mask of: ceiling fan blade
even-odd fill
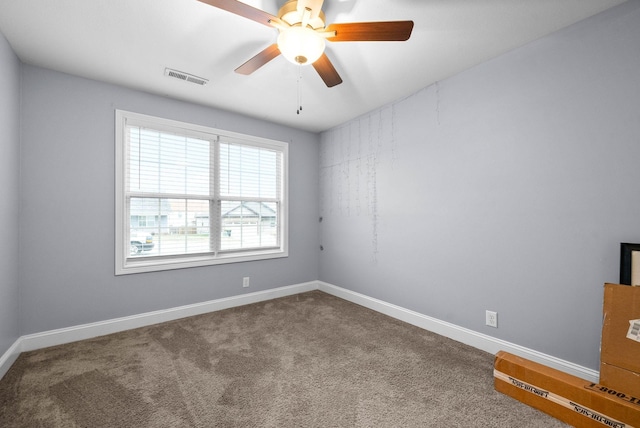
[[[273,26],[271,22],[278,21],[278,18],[268,13],[236,0],[199,0],[199,1],[249,19],[270,27]]]
[[[413,21],[383,21],[379,22],[345,23],[330,24],[325,31],[329,32],[336,31],[336,36],[326,38],[332,42],[355,41],[405,41],[409,39],[414,25]]]
[[[343,82],[327,55],[323,53],[321,57],[312,64],[314,68],[318,73],[322,79],[325,83],[327,87],[333,87]]]
[[[247,61],[236,69],[235,68],[235,72],[240,74],[247,75],[251,74],[264,65],[279,55],[280,55],[280,51],[277,44],[273,44],[262,51]]]

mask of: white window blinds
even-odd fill
[[[117,143],[120,181],[116,204],[119,209],[117,232],[120,266],[115,266],[119,272],[157,270],[206,264],[286,256],[286,169],[287,147],[285,143],[222,132],[212,129],[118,111],[117,115],[118,131],[121,137]]]

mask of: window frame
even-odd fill
[[[288,257],[288,143],[174,120],[115,109],[115,275],[160,271],[196,267]],[[149,256],[133,258],[129,257],[130,239],[130,213],[127,208],[127,164],[128,160],[127,125],[146,127],[162,132],[167,132],[184,136],[206,139],[217,145],[214,151],[214,165],[210,168],[214,173],[213,181],[217,187],[210,199],[218,203],[226,199],[220,196],[219,187],[220,183],[219,146],[220,141],[273,150],[281,153],[281,183],[279,203],[278,234],[280,246],[265,249],[235,250],[218,251],[219,242],[212,253]],[[222,218],[216,215],[213,221],[211,214],[209,225],[211,239],[216,242],[220,239],[217,235],[222,225]],[[215,224],[215,220],[220,220],[220,224]]]

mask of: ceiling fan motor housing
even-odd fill
[[[303,20],[303,14],[298,9],[298,0],[289,0],[281,7],[278,13],[279,18],[292,26],[301,24]],[[307,26],[315,30],[321,30],[325,28],[325,22],[326,20],[324,12],[320,10],[321,11],[312,11],[308,21]]]

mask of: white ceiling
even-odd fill
[[[280,56],[249,76],[234,73],[234,69],[276,40],[276,30],[194,0],[0,0],[0,29],[22,62],[79,76],[112,83],[178,99],[228,110],[314,132],[325,130],[393,101],[475,65],[621,3],[626,0],[325,0],[326,23],[396,20],[413,20],[416,25],[408,42],[359,42],[327,43],[326,53],[345,82],[328,89],[313,68],[295,66]],[[200,86],[164,76],[167,67],[209,79],[208,85]],[[284,0],[244,0],[248,4],[276,15]],[[303,109],[300,115],[296,114],[299,72],[302,76],[300,88]]]

